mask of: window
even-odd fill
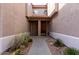
[[[47,10],[45,9],[33,9],[33,14],[39,15],[43,15],[41,14],[47,15]]]

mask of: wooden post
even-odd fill
[[[41,36],[41,22],[42,21],[38,20],[38,36]]]

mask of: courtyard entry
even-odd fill
[[[47,36],[48,34],[48,28],[49,22],[47,21],[41,21],[37,20],[39,21],[32,21],[28,22],[30,23],[30,35],[33,36]]]

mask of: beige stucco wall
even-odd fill
[[[1,19],[2,17],[2,27],[3,33],[2,31],[3,35],[3,36],[7,36],[17,34],[23,32],[28,32],[28,22],[25,16],[26,16],[26,13],[25,4],[21,3],[18,3],[14,4],[16,3],[11,4],[13,3],[8,4],[10,3],[6,3],[4,4],[0,4],[1,5],[1,9],[0,10],[2,9],[1,14],[2,12],[1,16],[2,14]],[[1,27],[1,26],[0,25],[0,27]]]
[[[51,28],[50,32],[55,32],[64,34],[74,36],[79,37],[79,4],[75,3],[69,3],[71,4],[67,4],[63,6],[64,7],[60,9],[58,15],[59,16],[54,17],[51,22],[50,24],[50,28]]]
[[[31,3],[27,3],[27,16],[32,16],[33,15],[32,12],[32,4]]]
[[[2,19],[1,16],[2,18],[1,11],[2,11],[1,8],[1,3],[0,5],[0,38],[2,35]]]

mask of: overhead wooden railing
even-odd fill
[[[47,5],[32,5],[32,8],[35,9],[47,9]]]

